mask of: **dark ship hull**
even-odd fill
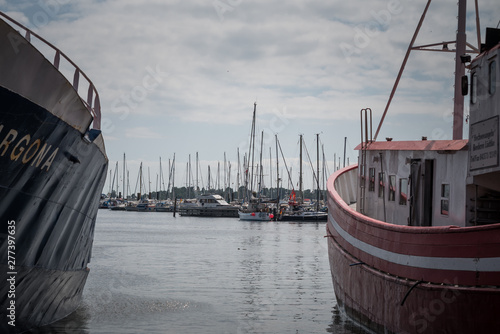
[[[0,200],[0,278],[3,282],[0,286],[0,333],[22,332],[31,328],[48,324],[67,316],[78,307],[89,270],[86,265],[90,262],[95,222],[100,196],[105,180],[108,163],[101,134],[96,127],[97,116],[92,114],[73,88],[56,68],[19,34],[0,19],[0,68],[2,75],[0,79]],[[94,129],[89,130],[93,121]]]

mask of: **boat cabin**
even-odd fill
[[[367,141],[356,148],[360,151],[358,169],[358,188],[356,209],[367,216],[393,224],[413,226],[442,226],[453,225],[462,227],[496,223],[500,222],[499,110],[500,94],[498,85],[500,52],[500,29],[487,29],[486,42],[480,55],[470,62],[470,93],[469,140],[428,140],[424,138],[419,141],[393,141],[389,138],[384,142],[375,142]]]
[[[470,69],[471,74],[470,99],[469,156],[467,187],[468,206],[467,219],[472,225],[480,225],[500,222],[500,181],[499,148],[500,87],[498,83],[500,76],[499,70],[500,60],[500,29],[486,28],[486,41],[483,45],[483,52],[471,62]]]
[[[360,152],[366,163],[360,163],[360,169],[358,200],[358,211],[370,217],[390,223],[411,226],[434,226],[455,225],[462,226],[465,219],[465,183],[468,171],[464,168],[467,162],[467,140],[456,141],[452,140],[428,141],[424,139],[420,141],[372,142]]]
[[[225,206],[229,206],[230,205],[222,196],[215,194],[209,194],[205,195],[200,195],[197,199],[198,205],[209,207]]]

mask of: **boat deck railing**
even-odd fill
[[[72,86],[79,95],[81,99],[93,117],[92,127],[95,129],[100,130],[101,126],[101,115],[99,95],[94,85],[87,75],[66,55],[60,50],[52,44],[31,30],[2,12],[0,12],[0,16],[4,17],[16,27],[21,29],[24,33],[24,38],[32,45],[31,38],[34,37],[47,46],[55,53],[52,63],[59,71],[61,57],[67,61],[72,67],[74,71]],[[83,77],[86,81],[88,85],[88,89],[86,98],[79,93],[79,85],[80,77]],[[44,54],[44,55],[50,62],[50,59]]]

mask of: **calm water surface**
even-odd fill
[[[215,218],[173,217],[172,213],[143,213],[100,210],[98,214],[90,273],[85,289],[81,307],[69,317],[49,327],[36,331],[42,333],[252,333],[338,333],[347,334],[366,333],[340,313],[336,306],[328,263],[324,223],[247,222],[232,218]]]

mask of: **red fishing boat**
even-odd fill
[[[500,328],[500,319],[497,315],[500,310],[500,188],[499,137],[500,91],[496,91],[500,58],[500,30],[487,28],[485,43],[474,47],[465,41],[465,0],[459,0],[457,40],[418,47],[414,42],[430,3],[428,2],[409,48],[375,136],[371,134],[371,109],[361,110],[361,143],[357,148],[359,155],[358,164],[337,171],[328,181],[328,213],[327,234],[329,258],[335,294],[338,303],[352,319],[377,333],[494,333]],[[411,49],[443,47],[456,44],[455,56],[456,60],[453,140],[394,141],[388,137],[386,141],[375,141]],[[470,95],[469,139],[462,139],[464,95]],[[470,71],[470,80],[465,74],[466,69]],[[471,53],[478,54],[473,60]]]

